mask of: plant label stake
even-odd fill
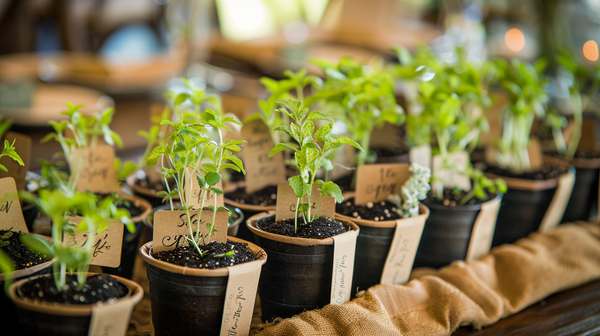
[[[268,128],[262,120],[255,120],[242,127],[241,132],[242,138],[247,140],[242,149],[241,154],[246,172],[245,184],[246,194],[251,194],[268,186],[276,185],[287,181],[283,157],[283,153],[278,153],[269,158],[269,153],[274,146],[272,138]]]
[[[134,300],[123,299],[111,304],[96,305],[92,305],[92,309],[91,318],[88,336],[122,335],[125,335],[128,327],[133,309],[136,303]]]
[[[117,220],[109,219],[107,229],[101,232],[76,231],[74,236],[69,235],[66,231],[63,235],[63,240],[67,246],[73,246],[82,247],[86,244],[92,244],[90,265],[111,267],[115,268],[120,266],[124,228],[123,223]],[[79,224],[84,217],[68,217],[69,223]],[[89,242],[90,238],[93,241]]]
[[[545,232],[554,228],[559,224],[564,214],[566,207],[571,195],[575,181],[575,176],[572,171],[569,171],[558,178],[558,185],[538,230],[540,232]]]
[[[200,208],[202,203],[198,196],[200,189],[197,181],[195,175],[192,175],[192,169],[188,167],[188,176],[191,176],[192,181],[184,181],[184,197],[186,197],[186,204],[196,209]],[[215,202],[213,197],[217,197],[217,207],[224,206],[224,197],[213,192],[209,192],[211,193],[205,196],[205,206],[214,206]],[[223,184],[221,179],[215,187],[223,191]]]
[[[419,146],[410,148],[409,153],[409,161],[412,163],[417,163],[423,166],[431,169],[431,146],[427,144]]]
[[[262,266],[262,262],[258,260],[237,265],[234,267],[227,267],[229,272],[221,328],[220,336],[241,335],[246,335],[249,333],[254,309],[256,294]]]
[[[355,255],[356,241],[359,230],[355,231],[349,231],[332,237],[334,241],[334,249],[332,277],[330,304],[342,304],[350,300],[352,292],[352,281]]]
[[[376,127],[371,134],[369,143],[371,148],[382,149],[396,149],[402,147],[402,138],[401,138],[397,127],[392,124],[385,122],[382,127]]]
[[[8,157],[2,157],[0,160],[0,164],[7,168],[8,172],[0,171],[0,178],[7,177],[13,177],[15,181],[18,190],[25,190],[26,184],[26,174],[29,168],[32,141],[30,137],[16,132],[8,131],[4,137],[2,144],[6,139],[12,145],[14,141],[14,146],[15,150],[23,160],[24,166],[22,166],[17,162]]]
[[[399,194],[403,184],[409,179],[410,175],[409,169],[411,165],[398,163],[396,164],[368,164],[362,165],[357,168],[357,172],[356,193],[354,203],[357,205],[365,205],[370,202],[377,202],[387,200],[390,194]]]
[[[456,187],[465,192],[469,191],[471,188],[471,183],[469,177],[461,174],[458,172],[465,170],[470,159],[468,153],[464,151],[453,153],[447,154],[447,159],[455,164],[459,169],[444,169],[445,164],[444,164],[442,155],[437,155],[433,157],[433,168],[432,170],[434,178],[438,178],[442,181],[435,181],[432,184],[432,189],[435,193],[437,183],[443,183],[443,187]]]
[[[0,178],[0,229],[3,230],[20,231],[28,233],[28,230],[23,215],[18,195],[18,193],[15,181],[12,177],[7,177],[3,178]]]
[[[285,219],[295,218],[296,208],[298,200],[291,186],[286,182],[278,184],[277,194],[276,217],[276,221],[287,220]],[[335,216],[335,198],[323,194],[316,216],[334,218]],[[312,191],[313,199],[312,210],[316,210],[316,203],[318,200],[319,190],[320,184],[316,184],[312,186]],[[306,204],[308,201],[307,196],[304,196],[302,203]]]
[[[154,216],[153,235],[153,252],[157,252],[174,249],[180,246],[188,244],[186,237],[191,233],[187,225],[188,221],[186,211],[180,211],[162,210],[156,212]],[[208,224],[212,221],[213,215],[213,211],[206,209],[202,210],[201,218],[198,222],[198,218],[199,209],[189,211],[194,231],[195,233],[197,228],[203,237],[208,234]],[[221,243],[227,243],[228,211],[224,209],[217,210],[215,228],[217,230],[212,236],[212,240]]]
[[[381,277],[381,284],[401,284],[407,282],[410,277],[412,268],[423,230],[428,214],[420,214],[419,216],[406,218],[396,221],[396,227],[391,246],[386,259]]]
[[[474,223],[466,255],[465,261],[470,261],[475,260],[488,253],[491,247],[496,222],[501,201],[498,197],[481,204],[481,209]]]
[[[536,139],[532,139],[527,149],[528,154],[530,162],[530,169],[533,171],[541,169],[543,165],[543,156],[540,142]]]
[[[105,194],[120,190],[117,177],[114,163],[115,157],[115,149],[109,145],[99,145],[96,147],[92,147],[74,151],[72,163],[78,167],[81,174],[77,184],[77,191],[82,192],[90,191],[94,193]]]

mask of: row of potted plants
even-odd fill
[[[584,105],[592,106],[596,82],[592,79],[589,98],[583,99],[580,90],[589,84],[592,73],[565,54],[560,64],[575,77],[569,93],[575,128],[568,142],[562,137],[566,118],[548,108],[550,98],[543,63],[497,60],[478,65],[470,64],[457,49],[454,63],[443,62],[430,50],[424,47],[413,55],[401,48],[396,48],[400,64],[386,65],[376,62],[366,65],[345,57],[338,64],[317,60],[325,77],[307,76],[306,72],[287,72],[282,80],[262,79],[270,97],[259,103],[260,113],[241,122],[223,112],[219,98],[185,80],[187,90],[168,93],[168,106],[145,136],[149,145],[139,163],[104,167],[94,161],[95,150],[121,141],[109,128],[112,110],[90,118],[79,114],[77,106],[68,105],[68,121],[50,123],[56,132],[48,136],[60,142],[68,165],[62,169],[53,162],[44,162],[38,189],[33,193],[21,193],[21,199],[34,204],[53,222],[51,240],[23,234],[27,246],[48,258],[57,257],[53,267],[55,292],[62,293],[68,280],[78,289],[83,289],[93,244],[90,239],[81,248],[65,247],[65,233],[105,232],[111,217],[133,229],[131,215],[118,201],[118,180],[133,176],[128,184],[157,205],[168,201],[168,209],[153,212],[152,242],[143,242],[140,252],[148,267],[155,333],[165,334],[202,330],[211,335],[228,330],[248,330],[257,289],[264,319],[293,316],[301,311],[347,301],[359,291],[379,283],[406,283],[414,266],[442,267],[452,261],[476,258],[486,253],[492,245],[511,242],[537,229],[548,229],[560,223],[571,196],[575,174],[571,166],[582,131]],[[394,148],[395,160],[380,160],[384,150],[370,147],[372,136],[388,123],[402,136],[403,144]],[[229,214],[225,205],[241,207],[247,220],[244,240],[227,235]],[[500,93],[508,100],[501,113],[502,125],[488,125],[488,109]],[[557,154],[542,156],[542,149],[553,150],[547,142],[538,145],[531,134],[541,134],[548,125]],[[405,96],[407,112],[399,105],[394,88],[397,82],[415,90]],[[493,127],[502,129],[501,137],[482,147],[482,136]],[[348,170],[345,179],[332,180],[334,169]],[[97,189],[97,185],[88,181],[114,175]],[[247,178],[259,175],[267,178],[257,186]],[[164,190],[147,191],[159,179]],[[263,193],[261,203],[251,204],[252,196]],[[485,152],[485,161],[472,160],[478,152]],[[530,202],[525,212],[514,208]],[[142,179],[140,162],[147,164]],[[588,220],[590,212],[579,215]],[[140,290],[131,284],[133,294]]]

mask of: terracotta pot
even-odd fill
[[[74,336],[87,335],[90,325],[92,309],[96,304],[84,304],[80,305],[33,301],[29,299],[20,297],[17,290],[29,279],[23,279],[11,285],[9,289],[10,299],[18,308],[19,321],[21,325],[20,333],[25,335]],[[143,290],[140,285],[130,280],[121,277],[115,276],[118,281],[129,288],[130,294],[123,298],[118,299],[115,303],[119,303],[127,300],[132,301],[133,305],[137,304],[143,298]]]
[[[352,288],[361,291],[380,283],[382,274],[393,240],[397,225],[396,220],[381,221],[377,221],[362,219],[358,219],[336,213],[336,218],[347,221],[351,221],[357,224],[360,229],[357,239]],[[429,217],[430,211],[424,204],[420,204],[419,208],[420,216]],[[344,193],[344,200],[349,201],[354,197],[354,193]],[[405,260],[412,265],[413,260]],[[398,221],[406,221],[409,219],[399,219]]]
[[[152,318],[155,336],[174,335],[191,335],[200,333],[204,335],[219,335],[225,302],[225,297],[229,272],[229,268],[208,269],[188,268],[155,259],[152,255],[152,242],[148,242],[140,248],[140,255],[147,264],[147,270],[150,287]],[[262,265],[266,262],[267,256],[261,248],[251,243],[232,237],[227,237],[230,241],[247,243],[249,248],[258,259],[254,261]],[[229,267],[239,266],[243,264]]]
[[[266,232],[257,227],[257,222],[264,218],[276,215],[263,212],[253,216],[246,221],[247,226],[254,235],[257,245],[261,246],[269,256],[269,261],[263,268],[258,289],[263,321],[270,321],[277,317],[287,318],[305,311],[320,308],[330,303],[333,265],[334,241],[332,237],[324,239],[314,239],[290,237]],[[354,222],[345,222],[355,231],[359,231],[359,228]]]

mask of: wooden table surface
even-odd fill
[[[459,328],[452,336],[493,336],[520,335],[533,336],[542,335],[546,336],[579,335],[600,335],[600,279],[581,286],[554,294],[520,312],[499,321],[478,331],[474,331],[471,326]]]

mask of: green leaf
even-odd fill
[[[30,234],[21,234],[20,239],[22,244],[39,255],[43,257],[47,260],[51,260],[54,256],[52,245],[45,239],[39,236]]]
[[[335,143],[341,144],[345,144],[350,145],[362,151],[363,151],[362,147],[355,141],[349,138],[345,137],[342,136],[335,140]]]
[[[295,151],[298,152],[299,150],[295,145],[291,144],[283,143],[279,143],[270,151],[269,156],[270,157],[274,156],[273,155],[286,149],[290,149]]]
[[[209,186],[213,186],[217,184],[221,179],[221,175],[217,172],[211,171],[212,172],[208,172],[205,176],[205,180],[206,182]]]
[[[292,188],[296,197],[301,198],[305,195],[309,193],[310,193],[311,187],[308,183],[305,183],[300,175],[296,175],[288,179],[289,184]]]
[[[322,193],[321,194],[329,196],[334,197],[337,203],[341,203],[344,199],[343,195],[342,197],[342,192],[338,185],[331,181],[328,181],[321,185],[318,190]]]
[[[164,154],[168,154],[171,152],[170,151],[169,147],[165,145],[161,145],[154,148],[151,153],[148,157],[146,161],[146,165],[149,167],[154,167],[157,163],[159,158]]]

